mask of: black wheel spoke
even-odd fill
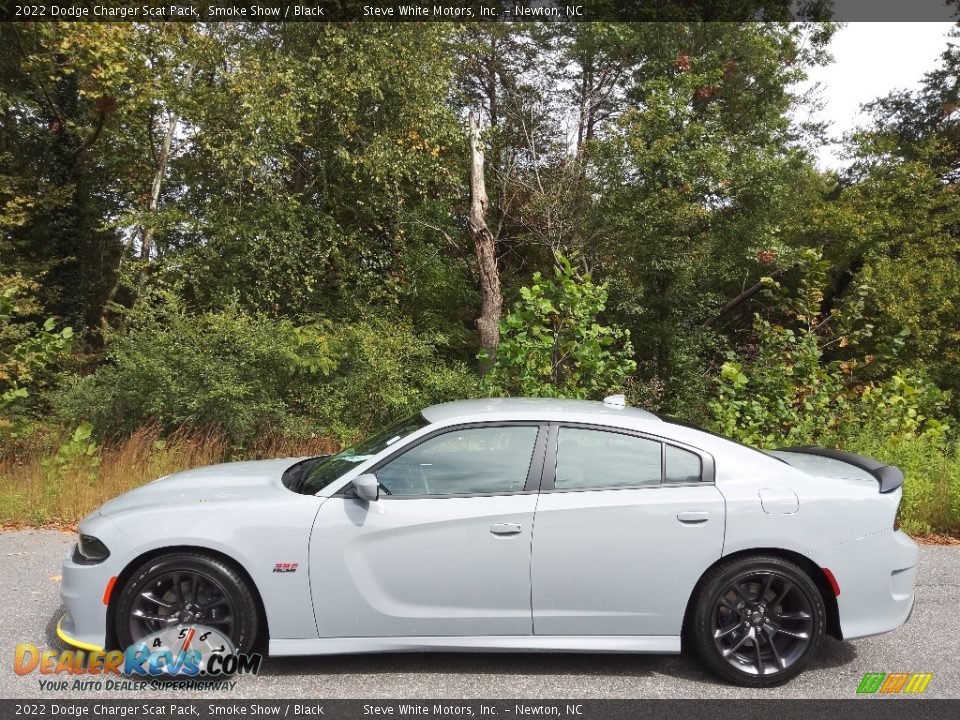
[[[168,623],[171,618],[149,614],[139,610],[133,611],[133,616],[144,621],[153,622]]]
[[[725,599],[722,596],[719,602],[720,606],[732,612],[737,614],[741,618],[745,617],[745,612],[739,607],[735,606]]]
[[[766,627],[764,631],[767,643],[771,649],[771,654],[775,662],[780,669],[784,669],[786,665],[776,646],[773,633]]]
[[[760,643],[758,638],[755,633],[755,636],[753,640],[753,644],[755,652],[756,662],[756,666],[757,670],[760,675],[764,674],[762,653]]]
[[[719,628],[714,631],[714,637],[719,639],[725,637],[735,631],[742,626],[740,622],[737,622],[724,629],[719,629]]]
[[[752,602],[751,598],[747,597],[738,583],[731,584],[731,589],[746,603]]]
[[[167,608],[171,608],[175,607],[175,604],[158,597],[151,591],[146,591],[141,593],[141,597],[150,602],[160,607]]]
[[[799,639],[807,639],[809,636],[807,632],[803,631],[795,631],[786,629],[772,623],[768,623],[768,626],[776,633]]]
[[[771,604],[775,606],[781,605],[784,600],[789,593],[794,589],[793,583],[788,580],[784,579],[784,583],[779,594]]]
[[[767,577],[762,590],[759,597],[762,600],[766,598],[768,592],[769,592],[775,576],[771,572]]]
[[[223,606],[228,606],[229,604],[225,597],[218,597],[212,599],[205,603],[200,603],[200,610],[211,610],[218,607]]]
[[[736,644],[729,648],[724,651],[724,657],[729,657],[738,651],[749,638],[750,637],[749,633],[745,633],[736,643]]]

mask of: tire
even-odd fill
[[[260,624],[259,603],[247,580],[229,563],[201,552],[176,552],[151,558],[132,573],[120,592],[113,615],[115,636],[122,650],[150,634],[181,622],[215,627],[231,639],[237,652],[249,652],[256,642]],[[133,615],[134,610],[145,610],[164,617],[163,621],[144,620]],[[200,616],[173,617],[173,613],[188,613],[194,610]],[[160,602],[145,601],[146,595],[155,598],[161,593]]]
[[[800,673],[815,656],[826,628],[826,612],[822,596],[811,578],[797,565],[780,557],[759,554],[737,558],[721,563],[706,573],[695,590],[690,639],[699,656],[710,669],[727,681],[740,686],[760,688],[780,685]]]

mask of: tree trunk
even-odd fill
[[[148,217],[157,214],[163,182],[165,178],[170,157],[173,138],[179,120],[176,113],[171,112],[162,144],[153,180],[148,208]],[[142,287],[147,271],[147,266],[153,247],[154,230],[151,224],[143,229],[140,256],[142,263],[138,273],[137,285],[138,291]],[[187,72],[184,81],[184,86],[190,86],[193,72],[192,66]]]
[[[178,120],[175,114],[170,115],[155,169],[147,211],[149,216],[155,215],[158,209],[161,190],[169,160],[173,137]],[[109,291],[102,310],[100,322],[101,332],[104,338],[109,330],[110,307],[120,287],[122,266],[127,256],[132,254],[135,234],[131,234],[129,240],[123,247],[117,268],[116,278]],[[138,295],[146,279],[147,267],[153,244],[154,228],[149,224],[141,227],[141,240],[140,259],[142,263],[137,273],[136,294]]]
[[[173,136],[178,120],[176,115],[171,114],[163,140],[162,145],[151,188],[151,192],[148,207],[148,215],[151,216],[157,213],[160,195],[169,160]],[[142,229],[142,237],[140,253],[140,259],[144,261],[149,260],[152,249],[154,229],[151,225]]]
[[[502,297],[496,255],[496,241],[486,222],[485,214],[488,206],[488,198],[485,186],[484,171],[484,156],[481,143],[480,122],[478,113],[471,111],[469,118],[470,146],[471,152],[469,229],[474,245],[480,281],[481,301],[480,313],[476,323],[479,333],[479,343],[482,350],[486,351],[487,358],[480,368],[485,373],[492,366],[499,341],[499,324],[502,307]]]
[[[736,308],[754,296],[762,290],[764,286],[764,281],[762,279],[740,293],[725,304],[717,314],[703,322],[703,327],[713,327],[728,314]],[[772,279],[776,279],[795,267],[796,263],[786,268],[781,268],[770,273],[768,277]]]
[[[147,211],[148,216],[156,215],[159,207],[159,201],[170,158],[173,139],[179,119],[176,113],[171,112],[164,135],[154,171]],[[118,265],[116,278],[109,291],[102,310],[100,322],[101,332],[104,337],[109,329],[110,306],[117,294],[121,280],[121,270],[126,257],[132,253],[135,236],[133,234],[122,250]],[[139,294],[146,278],[147,266],[153,247],[154,228],[148,224],[141,227],[141,242],[140,257],[142,264],[137,274],[136,293]],[[184,78],[184,85],[190,85],[194,68],[189,67]]]

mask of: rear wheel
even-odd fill
[[[121,591],[114,616],[116,637],[121,647],[125,648],[155,633],[181,625],[200,625],[215,629],[231,640],[239,652],[247,651],[254,645],[259,625],[256,599],[247,581],[230,565],[217,558],[200,553],[170,553],[150,559],[134,571]]]
[[[717,566],[703,578],[696,593],[691,633],[694,644],[703,661],[720,676],[738,685],[753,687],[766,687],[778,685],[797,675],[813,658],[824,633],[826,615],[823,600],[816,586],[803,570],[792,562],[774,556],[758,555],[739,558]]]

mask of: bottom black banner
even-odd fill
[[[505,719],[550,717],[571,720],[618,720],[630,718],[667,718],[671,720],[699,720],[712,717],[731,716],[741,720],[755,718],[765,720],[794,718],[808,720],[820,718],[866,720],[893,720],[908,717],[912,720],[935,720],[960,717],[960,700],[862,698],[855,700],[503,700],[176,700],[0,700],[0,718],[223,718],[422,718],[440,719],[473,718]]]

